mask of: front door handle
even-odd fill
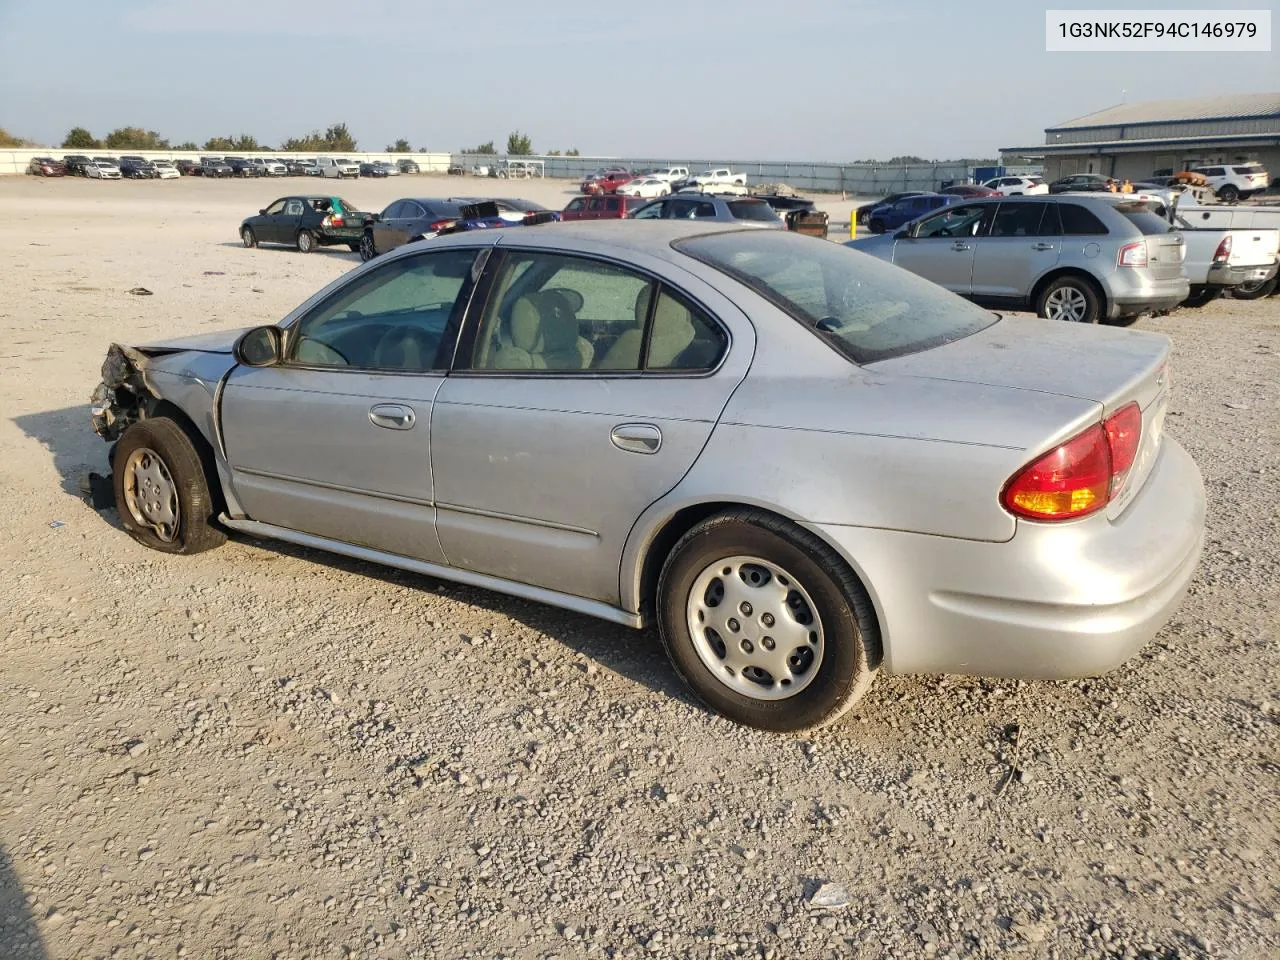
[[[610,435],[611,442],[620,450],[644,454],[655,454],[660,449],[662,441],[662,433],[656,425],[641,423],[624,423],[614,427]]]
[[[962,252],[971,249],[970,245],[961,241],[956,241],[951,248],[953,251]]]
[[[416,421],[416,415],[413,409],[401,404],[377,404],[369,410],[369,420],[375,425],[390,429],[405,430],[412,429]]]
[[[1038,251],[1048,251],[1056,249],[1055,244],[1041,242],[1033,245],[1031,249]]]

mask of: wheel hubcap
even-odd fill
[[[124,467],[124,493],[127,507],[134,521],[143,526],[151,528],[162,541],[171,542],[176,537],[179,523],[179,510],[176,486],[163,460],[150,448],[140,448],[131,453]]]
[[[776,701],[794,696],[806,689],[817,675],[824,656],[824,630],[815,605],[805,588],[784,569],[764,559],[737,555],[708,565],[695,579],[687,603],[687,622],[697,654],[712,675],[732,691],[757,700]]]
[[[1073,287],[1060,287],[1051,292],[1046,300],[1046,312],[1049,319],[1080,322],[1085,318],[1088,310],[1088,302],[1083,292]]]
[[[245,247],[252,247],[252,235],[247,229],[242,235],[243,243]]]
[[[309,251],[312,245],[311,235],[303,233],[300,237],[299,243],[302,250]]]

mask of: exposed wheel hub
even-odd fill
[[[800,693],[813,681],[821,665],[824,652],[824,631],[813,601],[803,586],[783,568],[760,558],[736,555],[706,566],[693,582],[687,604],[688,625],[698,656],[716,679],[739,694],[758,700],[782,700]]]

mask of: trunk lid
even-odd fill
[[[1156,235],[1147,235],[1146,240],[1148,251],[1148,271],[1156,280],[1172,280],[1182,276],[1186,250],[1185,240],[1181,234],[1172,232]]]
[[[1159,450],[1168,395],[1168,358],[1171,344],[1166,336],[1144,332],[1059,323],[1030,318],[1006,318],[976,334],[933,349],[868,365],[866,369],[903,376],[988,385],[1087,400],[1098,404],[1098,420],[1103,420],[1130,402],[1136,402],[1143,413],[1142,436],[1138,454],[1125,487],[1107,508],[1107,516],[1119,516],[1145,481]],[[1028,447],[1028,461],[1068,438],[1047,434],[1042,445]]]

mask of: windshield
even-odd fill
[[[780,231],[746,230],[687,239],[674,244],[675,248],[745,283],[828,341],[833,347],[857,363],[869,363],[927,349],[972,335],[996,322],[997,317],[934,284],[876,258],[827,241]]]
[[[755,200],[739,200],[727,202],[729,209],[734,218],[739,220],[754,221],[775,222],[779,219],[769,204],[763,201]]]

